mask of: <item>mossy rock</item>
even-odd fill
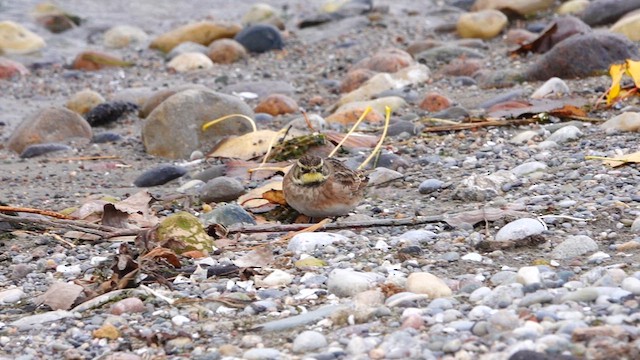
[[[203,225],[197,217],[187,212],[179,212],[164,219],[160,224],[157,231],[158,240],[179,254],[190,251],[200,251],[206,255],[216,250],[213,240],[207,233]]]

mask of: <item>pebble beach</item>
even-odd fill
[[[57,1],[53,3],[0,1],[0,206],[13,207],[0,213],[0,360],[9,359],[310,359],[392,359],[503,360],[640,359],[640,200],[637,139],[640,117],[636,94],[607,106],[605,96],[612,83],[608,66],[640,58],[634,25],[640,28],[639,1],[496,1],[334,1],[306,3],[288,0],[231,3],[221,0],[109,2]],[[281,172],[248,173],[260,164],[269,144],[281,138],[309,141],[310,127],[324,135],[322,143],[302,148],[325,157],[367,107],[370,111],[355,135],[336,156],[354,169],[371,153],[382,132],[386,133],[379,155],[368,167],[369,183],[364,200],[349,215],[331,220],[332,228],[295,234],[274,227],[294,221],[273,215],[281,207],[262,199],[264,191],[281,186]],[[189,222],[188,250],[172,248],[159,229]],[[78,228],[46,216],[17,210],[26,208],[52,211],[89,225]],[[11,31],[34,35],[33,42],[10,43]],[[111,237],[107,223],[134,233]],[[271,160],[268,165],[285,168],[295,157]],[[390,124],[384,131],[385,107],[391,108]],[[160,256],[149,246],[165,240]],[[624,76],[622,87],[634,88],[632,77]],[[238,117],[203,126],[230,113]],[[242,230],[258,226],[275,226],[267,231]]]

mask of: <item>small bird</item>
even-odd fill
[[[298,160],[285,176],[283,182],[283,190],[286,202],[297,211],[313,218],[324,218],[344,215],[353,210],[361,201],[364,195],[364,191],[369,179],[362,171],[354,171],[346,167],[341,161],[331,158],[324,159],[313,155],[305,155]]]

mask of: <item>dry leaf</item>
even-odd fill
[[[607,165],[615,168],[629,163],[640,163],[640,152],[636,152],[631,154],[623,155],[614,158],[596,157],[585,157],[588,159],[595,159],[604,160],[603,163]]]
[[[346,141],[341,145],[346,148],[371,148],[375,147],[379,140],[378,136],[369,135],[357,133],[354,132],[350,134]],[[325,131],[324,134],[328,140],[336,144],[340,142],[347,134],[334,131]]]
[[[230,177],[234,177],[243,180],[251,180],[258,181],[267,179],[272,177],[279,171],[273,169],[282,169],[293,164],[286,162],[268,163],[263,165],[259,162],[251,162],[239,160],[232,160],[225,163],[226,167],[225,174]],[[249,173],[249,169],[257,169],[259,168],[267,168],[264,170],[257,170]]]
[[[609,71],[612,81],[612,83],[606,94],[606,99],[607,105],[611,105],[618,100],[626,97],[633,93],[637,93],[640,86],[640,61],[635,61],[628,58],[625,63],[619,64],[614,64],[610,66]],[[632,89],[625,89],[623,92],[621,85],[622,78],[625,74],[632,78],[635,87]]]
[[[165,260],[173,266],[177,268],[181,268],[181,264],[176,254],[172,250],[165,248],[156,248],[141,257],[144,259],[152,259],[156,260],[160,258]]]
[[[37,298],[37,303],[48,305],[53,310],[67,310],[71,308],[85,288],[81,286],[71,283],[56,282],[52,284],[46,292]]]
[[[238,203],[246,209],[254,208],[262,206],[270,203],[270,201],[264,198],[263,199],[263,194],[271,190],[282,190],[282,180],[272,181],[252,190],[238,198]]]
[[[273,144],[279,135],[278,132],[270,130],[261,130],[249,133],[240,136],[227,138],[219,142],[216,146],[207,156],[212,157],[232,158],[235,159],[248,160],[260,157],[267,153],[269,146]]]
[[[285,199],[283,190],[276,190],[272,189],[272,190],[267,191],[262,194],[262,197],[270,202],[270,203],[277,204],[285,206],[288,205]]]
[[[556,116],[562,116],[563,114],[570,113],[572,117],[578,112],[584,114],[579,108],[588,102],[582,98],[565,98],[563,99],[530,99],[529,101],[531,105],[523,107],[511,107],[506,109],[502,109],[494,111],[488,111],[486,116],[490,118],[517,118],[544,113],[559,114]]]

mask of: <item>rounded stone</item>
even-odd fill
[[[207,51],[207,55],[214,63],[227,64],[235,63],[236,62],[247,57],[247,52],[243,45],[233,39],[219,39],[209,44]]]
[[[170,164],[163,164],[150,169],[144,172],[134,180],[134,185],[138,187],[148,187],[162,185],[170,181],[183,176],[187,173],[186,167]]]
[[[316,331],[304,331],[297,336],[293,341],[292,350],[295,353],[305,353],[321,349],[327,346],[327,341],[324,335]]]
[[[297,112],[299,108],[295,100],[287,95],[279,94],[272,94],[261,100],[254,110],[254,112],[259,113],[265,113],[269,114],[273,116],[292,113]]]
[[[189,89],[172,94],[153,109],[142,125],[142,138],[146,151],[153,155],[176,159],[180,158],[187,159],[193,151],[198,150],[208,153],[214,145],[226,136],[243,134],[251,131],[251,126],[246,120],[239,118],[233,118],[216,124],[203,131],[201,126],[214,119],[231,114],[242,114],[250,117],[254,116],[253,112],[244,101],[234,96],[206,90],[194,89]],[[143,109],[147,107],[146,103]]]
[[[84,89],[72,95],[67,102],[65,106],[69,109],[81,115],[83,115],[87,113],[96,106],[106,101],[99,93],[93,90],[89,89]]]
[[[78,114],[66,108],[46,108],[21,123],[13,132],[8,141],[8,148],[17,153],[21,153],[30,145],[34,144],[62,142],[71,138],[80,138],[91,139],[92,135],[91,125]]]
[[[0,53],[27,54],[40,50],[46,45],[44,40],[38,35],[32,32],[20,24],[8,20],[6,21],[0,21]]]
[[[236,35],[234,39],[239,43],[243,45],[248,52],[261,53],[273,50],[281,50],[284,46],[284,42],[281,33],[275,26],[267,24],[255,24],[257,25],[252,25],[245,28]]]
[[[431,93],[426,94],[422,101],[420,102],[419,107],[424,110],[428,111],[433,112],[441,111],[451,107],[452,103],[450,99],[438,93],[434,92],[429,92]]]
[[[226,202],[235,200],[245,192],[244,185],[234,178],[223,176],[212,179],[207,182],[200,190],[200,199],[204,202],[208,203],[213,202]]]
[[[459,17],[456,28],[459,35],[464,38],[471,38],[490,39],[496,37],[505,28],[508,23],[508,19],[506,15],[500,11],[492,9],[475,12],[471,12],[463,14]]]
[[[213,63],[211,59],[207,56],[201,53],[195,52],[187,52],[179,55],[172,59],[167,65],[168,68],[173,70],[177,72],[185,72],[197,70],[208,69],[213,67]]]
[[[116,25],[107,30],[104,35],[104,43],[106,47],[113,48],[124,48],[134,44],[140,44],[148,40],[148,35],[144,31],[138,27],[127,25]]]
[[[452,295],[452,291],[445,282],[436,276],[427,272],[417,272],[410,274],[407,278],[406,287],[407,291],[420,294],[426,294],[433,299],[441,297],[447,297]]]
[[[545,229],[544,225],[536,219],[530,218],[523,218],[511,222],[501,228],[495,236],[495,241],[511,241],[524,239],[531,236],[541,234]]]
[[[436,191],[440,190],[444,185],[445,184],[443,181],[436,179],[429,179],[422,181],[419,186],[418,190],[420,194],[429,194]]]

